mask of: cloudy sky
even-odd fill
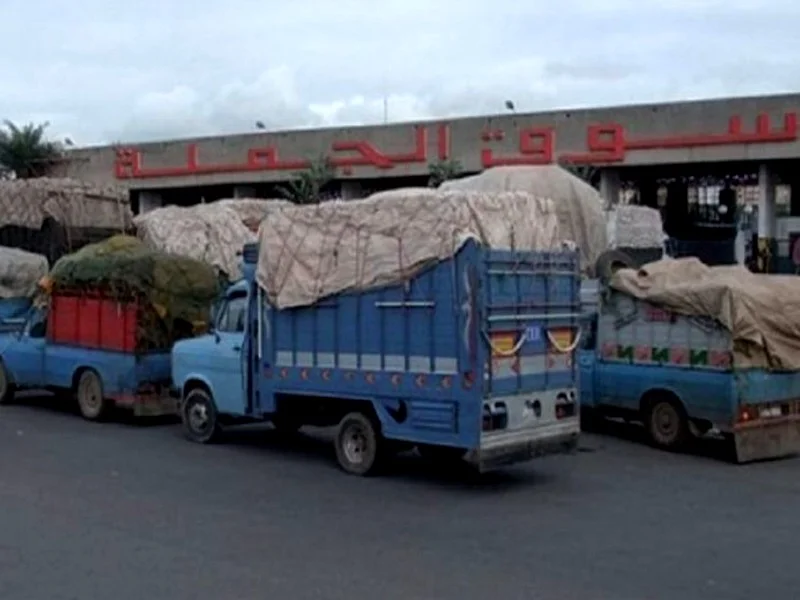
[[[385,96],[391,121],[503,111],[504,99],[513,99],[519,111],[800,90],[800,34],[800,3],[795,0],[672,0],[662,3],[627,0],[399,0],[139,0],[124,2],[101,0],[0,0],[0,47],[0,117],[19,122],[50,120],[52,136],[72,138],[77,144],[130,141],[253,130],[258,119],[271,128],[382,122]]]

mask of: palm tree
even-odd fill
[[[327,157],[321,157],[315,161],[312,161],[308,169],[297,173],[287,186],[280,187],[279,192],[288,200],[296,204],[315,204],[321,202],[323,191],[328,184],[335,179],[336,170]]]
[[[0,170],[7,174],[12,174],[17,178],[24,179],[44,176],[50,173],[52,169],[61,159],[63,155],[63,149],[61,145],[46,138],[45,133],[49,123],[36,124],[30,123],[21,127],[8,120],[4,121],[5,129],[0,130]]]

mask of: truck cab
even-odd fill
[[[228,414],[239,410],[246,401],[245,377],[246,367],[244,363],[246,357],[242,350],[246,340],[246,321],[248,312],[249,284],[246,280],[240,280],[227,288],[217,306],[209,333],[190,339],[179,341],[172,348],[172,378],[174,386],[184,398],[194,389],[203,389],[215,398],[217,411]],[[194,414],[195,419],[202,419],[204,415]]]

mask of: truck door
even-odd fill
[[[43,312],[38,310],[33,310],[22,331],[14,342],[10,352],[6,353],[5,361],[16,382],[21,387],[29,387],[33,388],[45,386],[44,362],[46,339],[46,318]]]
[[[215,333],[217,337],[216,352],[212,367],[214,371],[213,380],[215,384],[218,405],[234,407],[237,413],[245,405],[244,386],[244,358],[242,350],[244,341],[247,306],[247,296],[246,292],[228,296],[221,307],[217,319]]]

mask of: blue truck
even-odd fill
[[[482,471],[548,454],[574,451],[580,434],[576,364],[574,360],[580,325],[580,268],[575,251],[529,252],[491,250],[469,241],[451,258],[428,268],[402,284],[329,296],[309,306],[275,310],[254,278],[259,247],[244,247],[244,279],[230,287],[216,317],[212,334],[176,343],[172,351],[174,385],[181,395],[180,413],[187,438],[204,444],[216,440],[223,427],[244,422],[271,421],[278,430],[292,431],[304,426],[338,426],[334,444],[338,463],[345,472],[357,475],[373,474],[390,451],[415,447],[428,456],[467,460]]]
[[[74,395],[82,416],[90,420],[102,420],[113,405],[130,409],[135,416],[156,416],[177,413],[177,398],[171,392],[171,358],[169,349],[142,353],[87,347],[77,338],[71,343],[54,340],[48,321],[57,316],[47,307],[31,305],[22,318],[6,321],[6,325],[0,332],[0,404],[12,403],[18,390],[48,390],[63,396]],[[115,328],[111,322],[87,324],[86,319],[99,319],[98,310],[81,310],[66,316],[73,322],[75,332]],[[113,309],[105,313],[119,315],[120,311]]]
[[[796,454],[800,449],[800,372],[737,368],[732,359],[733,343],[730,333],[715,320],[678,314],[615,290],[595,281],[584,283],[584,333],[579,354],[580,372],[580,400],[585,426],[607,417],[643,422],[652,445],[667,450],[682,449],[692,437],[710,434],[727,440],[732,446],[736,461],[741,463]]]

